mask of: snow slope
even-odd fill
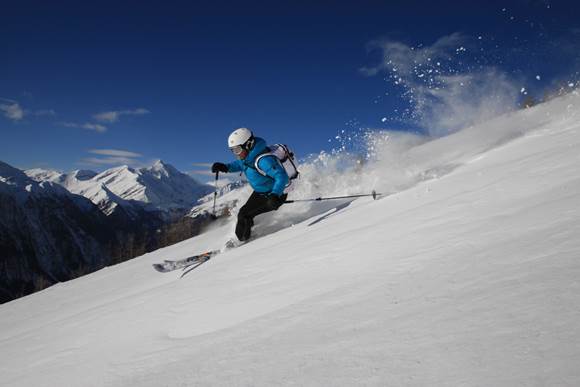
[[[258,217],[256,230],[262,237],[209,261],[180,280],[179,273],[161,274],[151,270],[151,264],[164,259],[174,259],[221,245],[231,231],[232,223],[219,225],[203,235],[0,306],[0,384],[8,386],[271,386],[275,385],[340,386],[364,385],[415,386],[576,386],[580,384],[580,180],[580,97],[574,94],[407,150],[399,157],[385,156],[361,174],[333,176],[336,194],[365,187],[386,189],[393,194],[375,202],[368,198],[332,204],[333,209],[309,204],[282,207],[277,213]],[[317,175],[317,185],[307,178],[296,190],[295,195],[332,189]],[[285,228],[285,219],[292,219],[293,227]]]

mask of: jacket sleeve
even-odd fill
[[[259,166],[262,171],[268,176],[275,180],[272,189],[271,193],[278,195],[282,195],[287,184],[289,180],[289,178],[285,170],[281,164],[275,156],[269,156],[263,157],[259,160]]]
[[[235,172],[241,172],[243,169],[242,164],[239,159],[228,164],[226,164],[228,169],[228,173]]]

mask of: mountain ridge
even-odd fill
[[[38,181],[50,181],[61,185],[71,192],[85,196],[101,208],[109,216],[117,206],[125,207],[130,213],[135,205],[141,206],[145,211],[171,212],[179,209],[188,210],[194,206],[199,198],[212,191],[212,187],[198,182],[190,176],[179,171],[174,167],[158,159],[152,166],[135,169],[126,165],[117,166],[98,173],[91,171],[78,170],[68,173],[61,173],[49,170],[33,169],[24,171],[28,176]]]
[[[78,170],[67,173],[41,169],[23,171],[0,161],[0,195],[2,199],[0,210],[0,266],[4,269],[0,277],[4,284],[0,288],[0,302],[5,302],[58,282],[66,281],[72,278],[195,235],[208,220],[208,215],[194,219],[184,216],[190,211],[201,195],[212,189],[203,185],[159,160],[153,166],[136,170],[127,166],[121,166],[98,173],[92,171]]]

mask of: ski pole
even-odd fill
[[[219,172],[218,170],[215,174],[215,188],[214,192],[213,209],[213,218],[216,219],[217,219],[216,212],[216,202],[218,191],[218,184]]]
[[[365,194],[349,195],[345,196],[327,197],[320,197],[312,199],[304,199],[290,200],[286,200],[284,203],[306,202],[315,201],[331,200],[340,199],[354,198],[372,196],[375,201],[377,197],[382,195],[382,193],[377,193],[377,192],[373,190],[371,194]]]

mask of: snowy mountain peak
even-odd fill
[[[77,180],[84,181],[89,180],[96,176],[97,174],[96,172],[89,170],[76,170],[72,172],[71,171],[71,175],[75,177]]]
[[[175,168],[169,164],[165,163],[161,160],[157,160],[151,167],[140,169],[144,173],[148,173],[152,174],[156,178],[160,179],[164,177],[168,178],[168,177],[181,175],[182,173]]]
[[[95,177],[97,178],[101,178],[109,176],[127,174],[125,175],[132,174],[137,174],[136,170],[132,168],[127,165],[122,165],[120,166],[114,167],[106,170],[100,173]]]
[[[24,172],[5,163],[0,160],[0,181],[10,185],[23,186],[30,184],[31,180]]]
[[[38,198],[42,197],[46,198],[65,197],[73,201],[86,210],[88,201],[83,198],[73,194],[62,186],[60,180],[65,176],[55,171],[39,169],[35,169],[23,171],[0,161],[0,184],[0,191],[5,191],[22,201],[29,199],[31,197]]]
[[[152,166],[152,168],[156,169],[163,168],[169,164],[165,164],[161,159],[157,159]]]
[[[26,175],[37,182],[48,181],[56,182],[63,178],[63,173],[53,170],[46,169],[40,168],[34,168],[23,171]]]
[[[89,199],[108,215],[120,205],[126,208],[141,204],[145,209],[155,211],[166,211],[180,208],[188,210],[196,204],[198,199],[211,191],[211,187],[199,183],[190,176],[181,172],[171,165],[158,159],[152,166],[138,169],[123,165],[108,169],[100,173],[88,170],[78,170],[65,174],[55,171],[40,169],[27,170],[26,175],[37,182],[53,182],[61,185],[71,192],[82,195]]]

